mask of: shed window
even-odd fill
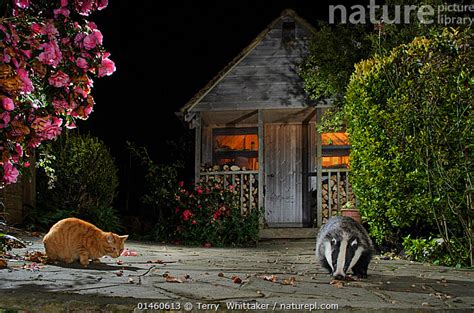
[[[349,168],[349,160],[350,146],[348,138],[348,134],[344,132],[339,132],[335,133],[323,133],[321,137],[322,141],[322,168]]]
[[[283,44],[286,44],[294,42],[296,38],[296,33],[295,28],[296,30],[295,23],[296,22],[290,21],[286,21],[288,22],[283,22],[282,27],[282,40]]]
[[[213,130],[213,163],[219,165],[235,165],[248,170],[258,170],[258,128],[222,128]]]

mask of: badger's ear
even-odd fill
[[[358,242],[357,243],[357,239],[354,239],[351,243],[351,247],[353,247],[357,246]]]

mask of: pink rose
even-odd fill
[[[45,24],[42,28],[40,33],[44,35],[48,35],[50,37],[54,37],[59,35],[59,33],[58,31],[52,22],[48,22],[50,23]]]
[[[99,0],[98,6],[97,9],[100,10],[101,10],[107,7],[108,3],[108,0]]]
[[[17,178],[19,174],[19,172],[13,164],[8,161],[3,164],[3,181],[7,184],[15,183],[17,182]]]
[[[75,3],[75,8],[78,13],[85,16],[89,15],[94,8],[94,7],[96,0],[84,0],[78,1],[76,0]]]
[[[64,110],[68,109],[69,105],[70,104],[66,101],[61,99],[55,99],[52,101],[53,107],[57,110]]]
[[[56,138],[61,132],[62,119],[52,116],[54,117],[37,117],[31,124],[31,126],[42,140],[50,140]]]
[[[22,91],[26,94],[31,93],[34,89],[33,85],[28,75],[28,72],[24,69],[19,69],[18,71],[18,75],[20,78],[22,82]]]
[[[70,81],[69,76],[65,73],[61,71],[59,71],[55,73],[49,78],[49,84],[55,87],[65,87],[69,85]]]
[[[61,7],[61,8],[53,10],[55,16],[60,15],[64,15],[62,16],[68,17],[70,15],[70,11],[66,8],[65,7]]]
[[[40,24],[36,23],[32,23],[31,25],[31,29],[35,34],[39,34],[41,32],[41,28],[42,28]]]
[[[85,38],[86,34],[82,33],[78,33],[74,38],[74,42],[76,45],[77,46],[81,48],[83,47],[83,39]]]
[[[110,75],[116,70],[115,65],[113,61],[107,58],[104,58],[99,66],[98,75],[98,77],[108,76]]]
[[[14,0],[13,3],[15,7],[23,9],[28,8],[30,3],[29,4],[29,0]]]
[[[53,116],[52,119],[45,124],[42,133],[41,131],[41,135],[44,139],[49,140],[56,138],[61,132],[62,130],[61,126],[62,124],[62,119]]]
[[[53,65],[51,66],[56,67],[60,62],[62,58],[62,54],[55,40],[50,42],[44,43],[39,46],[39,48],[43,50],[38,56],[38,60],[44,64],[49,65]]]
[[[78,59],[77,57],[76,64],[77,66],[82,69],[86,69],[88,68],[88,64],[86,60],[84,58],[80,57]]]
[[[96,29],[92,31],[92,33],[86,36],[83,41],[84,46],[86,50],[90,50],[94,48],[98,45],[101,45],[102,43],[103,37],[100,31]]]
[[[15,108],[13,100],[11,98],[5,97],[2,101],[3,108],[7,111],[11,111]]]
[[[4,113],[0,113],[0,129],[5,128],[7,127],[10,121],[10,113],[8,112],[2,112]]]

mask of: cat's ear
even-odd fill
[[[106,235],[106,239],[109,244],[113,243],[115,242],[114,237],[112,234],[113,233],[109,233]]]
[[[123,235],[118,237],[123,241],[128,240],[126,239],[130,236],[128,235]]]

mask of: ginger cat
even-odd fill
[[[111,232],[105,232],[90,223],[77,218],[66,218],[55,223],[45,236],[43,240],[44,245],[49,262],[61,261],[67,263],[71,263],[77,260],[85,267],[89,264],[90,259],[95,262],[101,257],[107,255],[115,258],[119,257],[124,248],[124,243],[129,235],[120,236]]]

